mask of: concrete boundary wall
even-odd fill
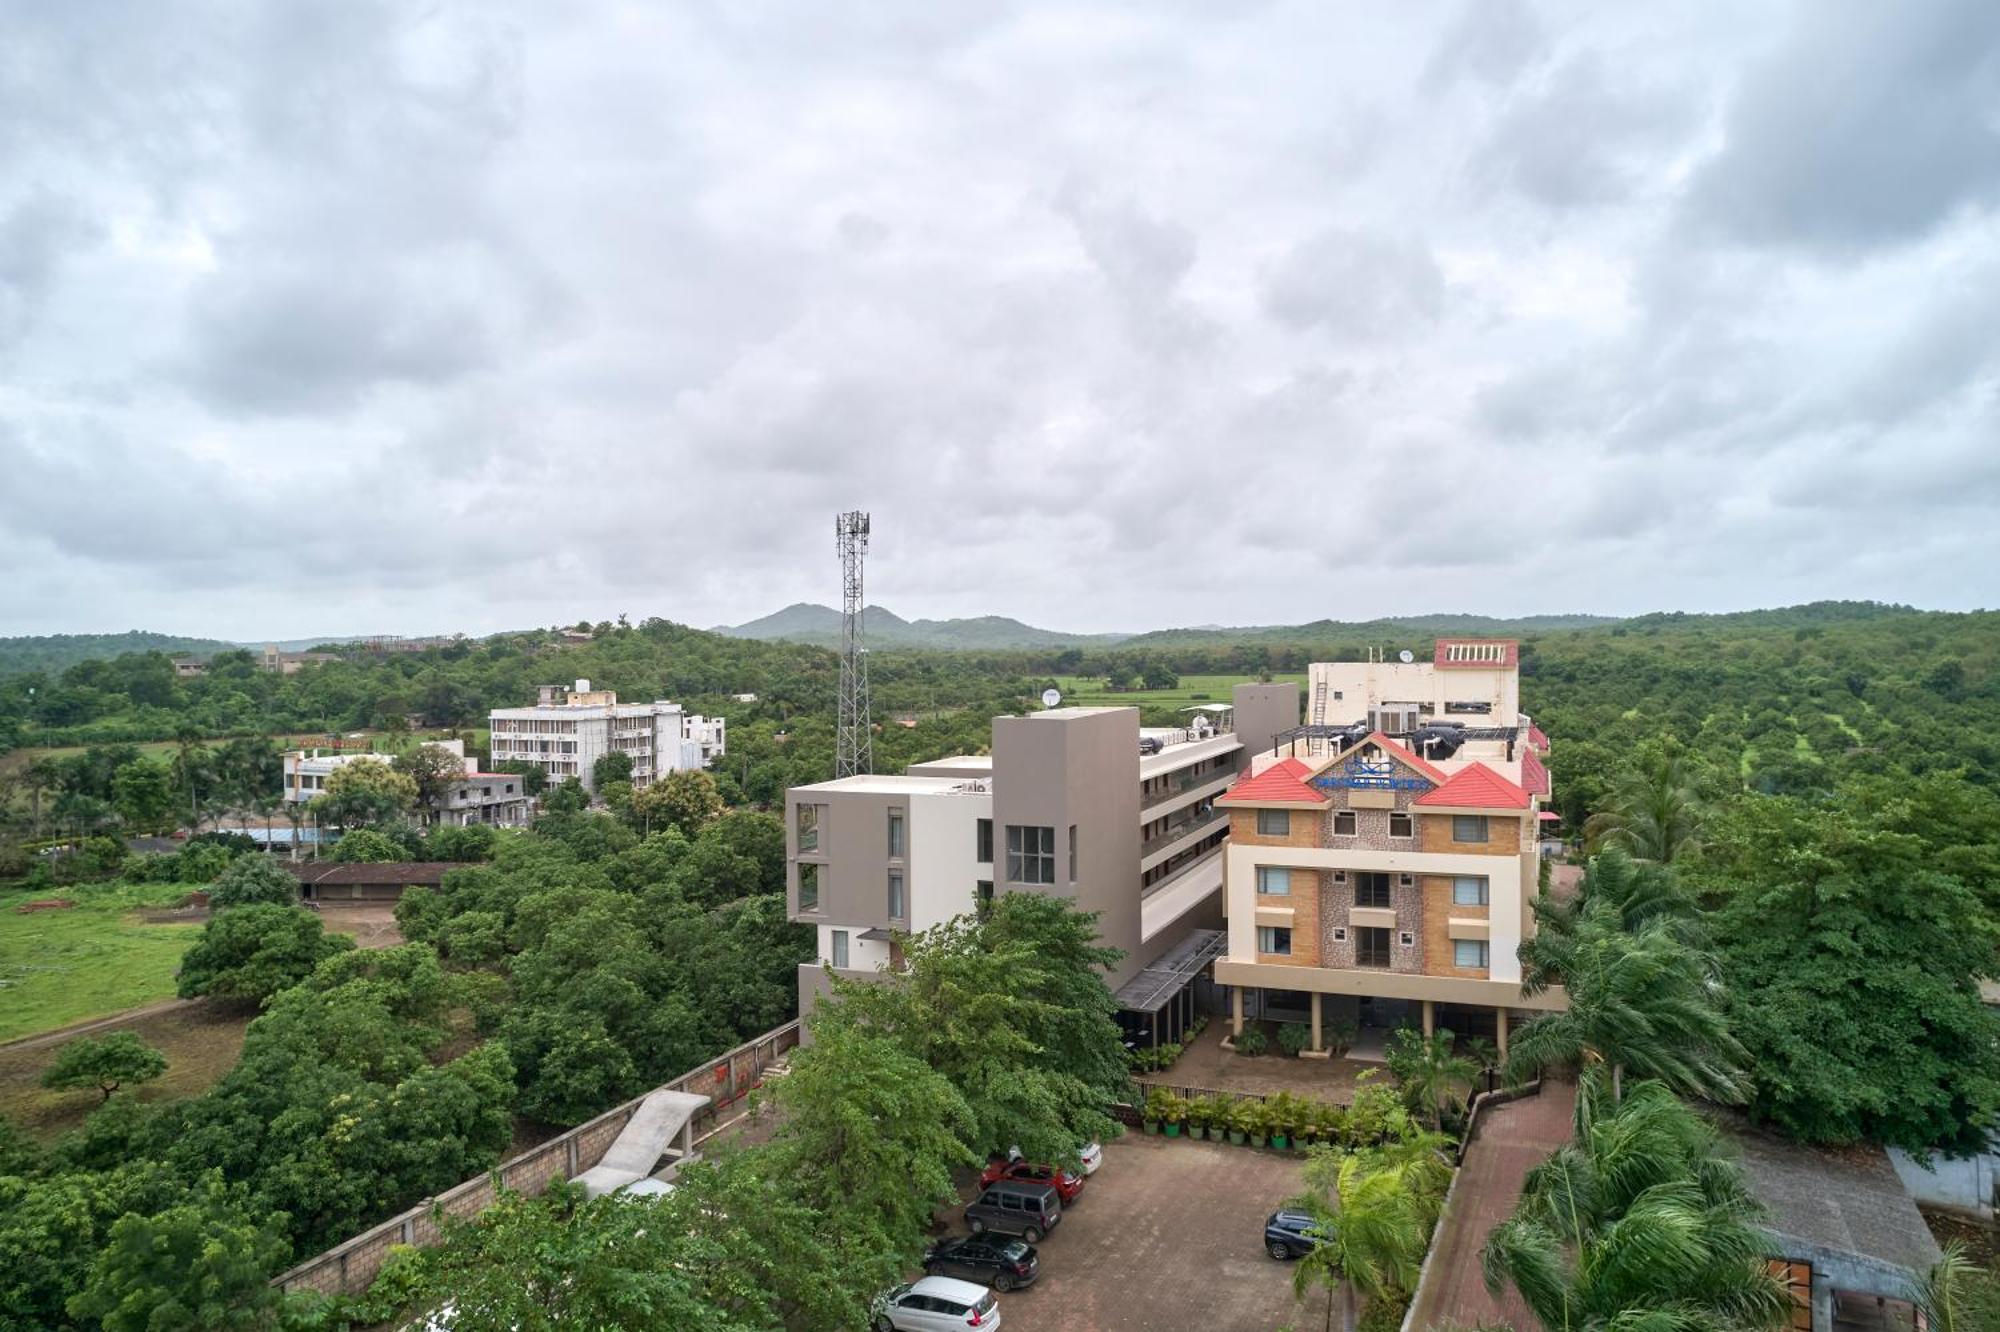
[[[650,1091],[403,1212],[286,1271],[270,1283],[286,1293],[312,1291],[328,1295],[352,1295],[366,1290],[397,1245],[427,1246],[439,1242],[442,1216],[472,1218],[494,1203],[501,1187],[531,1197],[546,1192],[554,1179],[570,1179],[596,1166]],[[695,1118],[691,1125],[697,1138],[761,1082],[764,1072],[799,1042],[800,1024],[796,1019],[739,1046],[656,1089],[698,1093],[712,1100]]]

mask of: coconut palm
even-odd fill
[[[1945,1245],[1940,1259],[1914,1282],[1913,1301],[1923,1313],[1930,1332],[1961,1332],[1976,1325],[1975,1313],[1967,1306],[1971,1295],[1969,1284],[1978,1270],[1967,1254],[1962,1242],[1955,1240]]]
[[[1686,1107],[1660,1082],[1644,1081],[1615,1103],[1594,1092],[1580,1097],[1576,1138],[1528,1174],[1514,1215],[1491,1231],[1482,1253],[1483,1274],[1490,1291],[1513,1285],[1547,1332],[1659,1329],[1663,1332],[1776,1329],[1790,1316],[1790,1296],[1768,1266],[1758,1207],[1713,1125]]]
[[[1538,970],[1535,989],[1557,980],[1567,989],[1568,1009],[1537,1016],[1522,1027],[1512,1043],[1507,1069],[1510,1079],[1523,1080],[1551,1067],[1602,1067],[1608,1071],[1613,1101],[1620,1099],[1626,1072],[1663,1081],[1676,1091],[1739,1103],[1747,1094],[1746,1053],[1728,1030],[1713,961],[1678,937],[1670,921],[1656,917],[1631,933],[1621,928],[1607,907],[1586,912],[1558,959]]]
[[[1315,1148],[1305,1168],[1307,1192],[1294,1202],[1316,1218],[1309,1232],[1316,1245],[1299,1263],[1294,1278],[1295,1293],[1302,1301],[1316,1284],[1326,1286],[1338,1296],[1343,1332],[1355,1332],[1360,1297],[1375,1298],[1412,1289],[1418,1275],[1429,1234],[1429,1218],[1418,1197],[1410,1169],[1367,1153],[1348,1153]]]
[[[1676,937],[1698,949],[1704,942],[1699,909],[1668,866],[1636,861],[1626,852],[1614,848],[1591,858],[1576,895],[1565,900],[1542,894],[1530,901],[1537,928],[1519,948],[1524,990],[1531,995],[1562,981],[1574,958],[1578,937],[1587,918],[1632,933],[1654,920],[1667,921]]]
[[[1586,821],[1584,832],[1588,847],[1625,850],[1638,859],[1670,864],[1698,849],[1703,812],[1681,757],[1662,754],[1622,773],[1605,797],[1603,808]]]
[[[1454,1034],[1442,1029],[1427,1037],[1410,1028],[1401,1028],[1391,1036],[1385,1059],[1412,1109],[1425,1114],[1433,1131],[1442,1131],[1445,1111],[1462,1107],[1481,1069],[1480,1063],[1456,1051]]]

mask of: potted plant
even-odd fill
[[[1244,1103],[1242,1113],[1246,1137],[1249,1145],[1255,1147],[1265,1146],[1269,1122],[1267,1106],[1262,1100],[1249,1100]]]
[[[1228,1098],[1219,1094],[1212,1094],[1202,1098],[1207,1140],[1220,1142],[1225,1139],[1232,1110],[1232,1104]]]
[[[1243,1145],[1246,1141],[1250,1108],[1256,1104],[1252,1101],[1239,1099],[1230,1108],[1228,1123],[1228,1141],[1235,1145]]]
[[[1183,1123],[1187,1116],[1188,1104],[1186,1100],[1176,1094],[1161,1089],[1160,1120],[1164,1135],[1171,1138],[1181,1136]]]
[[[1149,1135],[1158,1135],[1167,1107],[1167,1101],[1172,1094],[1161,1088],[1155,1088],[1148,1092],[1144,1100],[1141,1114],[1143,1131]]]
[[[1269,1117],[1269,1143],[1274,1148],[1282,1150],[1288,1148],[1298,1119],[1297,1098],[1288,1092],[1278,1092],[1265,1104]]]

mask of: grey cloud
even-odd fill
[[[1640,84],[1628,68],[1612,69],[1609,59],[1590,53],[1566,61],[1533,86],[1520,87],[1495,123],[1475,162],[1474,173],[1491,181],[1504,182],[1549,207],[1570,208],[1622,201],[1636,189],[1659,182],[1659,151],[1679,138],[1691,124],[1691,109],[1685,95]]]
[[[1464,0],[1458,17],[1435,47],[1424,68],[1421,87],[1435,93],[1459,77],[1468,77],[1494,84],[1509,84],[1543,48],[1546,36],[1533,8],[1523,0]]]
[[[1841,250],[1904,242],[1923,235],[1963,209],[1989,207],[2000,192],[2000,8],[1985,0],[1922,0],[1908,5],[1847,7],[1833,17],[1819,5],[1800,5],[1791,37],[1772,58],[1743,72],[1723,126],[1726,143],[1693,180],[1688,203],[1690,224],[1754,244]]]
[[[1297,330],[1318,329],[1346,339],[1394,338],[1436,321],[1444,310],[1445,279],[1427,247],[1408,237],[1371,234],[1338,227],[1324,230],[1296,245],[1262,276],[1261,296],[1264,309],[1282,324]]]
[[[46,192],[31,193],[0,218],[0,352],[12,341],[25,335],[57,275],[61,263],[75,250],[100,238],[102,229],[69,199]]]

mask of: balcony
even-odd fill
[[[1212,808],[1195,816],[1176,822],[1166,830],[1142,841],[1140,851],[1142,861],[1188,837],[1227,822],[1227,810]]]

